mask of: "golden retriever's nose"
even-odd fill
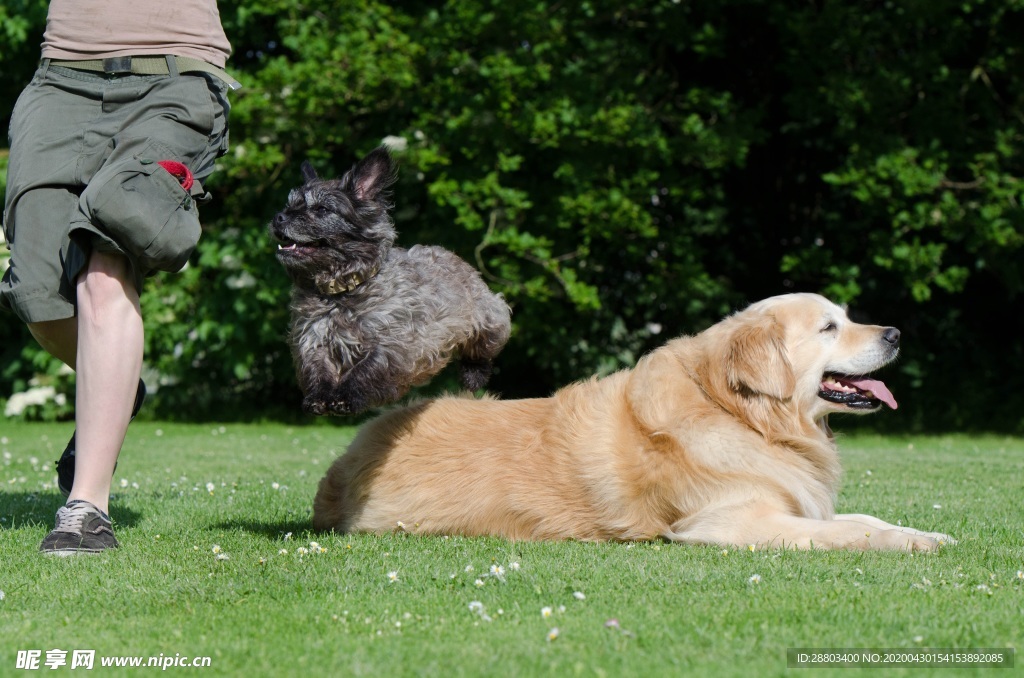
[[[901,334],[897,328],[893,327],[888,327],[883,330],[882,337],[884,341],[892,346],[893,348],[898,347]]]

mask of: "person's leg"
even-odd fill
[[[77,338],[78,330],[76,316],[59,320],[29,323],[28,328],[33,336],[42,347],[47,352],[60,360],[73,369],[75,368],[77,355]]]
[[[134,286],[130,264],[122,255],[93,251],[86,268],[77,279],[78,314],[77,319],[76,458],[74,481],[69,500],[86,500],[106,513],[114,469],[130,420],[141,370],[143,351],[143,327],[138,292]]]

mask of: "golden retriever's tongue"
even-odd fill
[[[867,378],[853,379],[845,378],[844,381],[862,391],[870,391],[873,395],[873,397],[883,402],[892,409],[896,410],[898,406],[894,397],[882,381]]]

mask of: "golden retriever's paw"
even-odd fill
[[[909,535],[903,534],[902,536],[905,543],[905,550],[913,552],[933,552],[938,550],[940,546],[939,541],[931,537],[920,535]]]
[[[937,541],[940,547],[956,545],[958,540],[946,534],[934,532],[925,533],[925,535]]]
[[[869,535],[870,548],[888,549],[915,552],[932,552],[937,550],[940,546],[939,540],[921,533],[912,533],[895,530],[883,530]]]

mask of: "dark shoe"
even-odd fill
[[[55,463],[58,476],[58,488],[65,497],[69,496],[73,484],[75,471],[75,435],[74,432],[60,459]],[[135,418],[140,410],[146,395],[146,388],[144,382],[140,380],[132,412],[131,419]]]
[[[81,500],[76,500],[58,509],[56,513],[56,524],[54,529],[45,537],[40,546],[40,552],[46,555],[68,556],[79,554],[92,554],[119,547],[109,517],[92,504]]]

